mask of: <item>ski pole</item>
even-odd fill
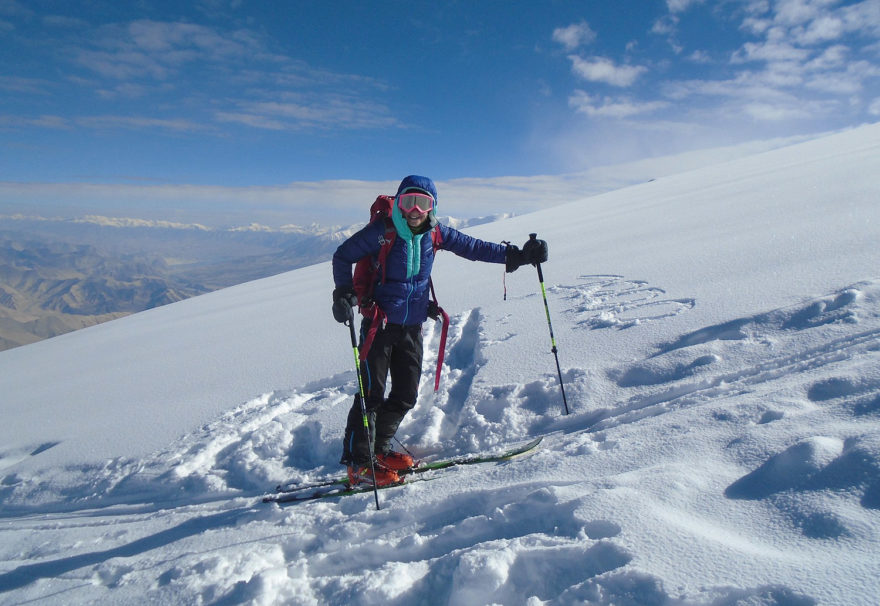
[[[566,416],[569,414],[569,410],[565,393],[563,379],[558,357],[558,352],[552,325],[547,298],[542,269],[540,262],[535,264],[541,288],[546,317],[549,329],[552,347],[551,350],[555,357],[556,364]],[[537,240],[537,233],[531,233],[529,236],[532,241]]]
[[[364,429],[369,448],[370,466],[372,476],[376,509],[380,509],[378,490],[376,483],[373,443],[371,439],[369,421],[365,403],[365,395],[360,363],[360,356],[354,328],[353,310],[347,323],[350,329],[351,340],[354,356],[359,392],[358,394],[359,398]]]

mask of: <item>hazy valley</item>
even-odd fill
[[[219,230],[201,227],[129,221],[114,221],[96,217],[76,220],[0,217],[0,350],[9,349],[235,284],[271,275],[324,260],[331,255],[344,231],[330,232],[321,229],[274,231],[258,228]]]
[[[259,225],[226,229],[206,227],[202,225],[91,216],[73,219],[14,216],[0,216],[0,351],[24,345],[179,300],[328,260],[339,243],[359,227],[288,226],[271,228]],[[467,220],[443,219],[459,227],[489,222],[497,216]]]

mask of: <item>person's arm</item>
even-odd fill
[[[548,246],[544,240],[531,239],[525,243],[522,249],[514,245],[506,244],[496,244],[475,238],[448,226],[440,225],[442,239],[440,249],[448,250],[459,256],[470,260],[506,264],[506,272],[511,272],[526,264],[534,264],[546,262],[548,257]]]
[[[332,258],[332,268],[334,283],[337,288],[353,286],[352,266],[365,256],[377,254],[381,248],[380,237],[384,236],[384,226],[380,220],[369,224],[351,236],[338,247]]]
[[[353,318],[353,309],[358,303],[353,284],[352,266],[364,256],[376,254],[381,247],[380,239],[382,235],[376,230],[376,224],[385,229],[381,222],[375,222],[369,224],[349,238],[338,247],[332,258],[332,270],[335,288],[332,293],[332,312],[336,320],[341,323],[347,322]]]

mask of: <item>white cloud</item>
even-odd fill
[[[842,45],[834,45],[825,49],[819,54],[805,64],[806,69],[815,71],[822,70],[836,70],[844,66],[850,53],[850,49],[846,46]]]
[[[669,82],[665,83],[662,88],[664,95],[671,99],[682,100],[692,96],[719,97],[723,98],[747,100],[758,100],[764,102],[787,102],[796,100],[795,96],[781,90],[778,86],[778,76],[769,76],[765,73],[758,73],[745,71],[739,73],[733,78],[722,80],[688,80]]]
[[[692,6],[696,4],[700,4],[705,0],[666,0],[668,10],[672,13],[676,13],[683,12],[687,10]]]
[[[137,100],[137,105],[112,110],[114,115],[71,118],[71,123],[90,128],[159,129],[166,131],[219,133],[233,124],[264,130],[288,131],[312,128],[361,129],[400,127],[385,101],[387,85],[376,78],[315,68],[305,61],[272,52],[268,41],[254,31],[183,22],[168,22],[143,19],[126,23],[114,23],[74,33],[62,43],[71,62],[81,70],[73,69],[66,79],[103,99],[117,101]],[[0,78],[0,88],[35,90],[43,84],[36,80]],[[161,117],[143,117],[153,112],[143,107],[145,103],[164,109]],[[169,99],[178,115],[169,115]],[[581,28],[579,35],[583,38],[589,30]]]
[[[615,118],[626,118],[641,114],[651,113],[667,107],[668,103],[663,101],[641,102],[628,98],[615,98],[592,96],[581,90],[576,90],[569,100],[569,105],[578,112],[591,116],[595,116]]]
[[[354,129],[397,128],[402,126],[393,116],[387,106],[357,97],[332,93],[317,93],[301,94],[288,93],[277,95],[277,101],[255,101],[241,102],[239,111],[221,111],[216,114],[218,120],[226,122],[235,122],[258,128],[273,130],[294,130],[308,128],[339,128]]]
[[[868,108],[868,112],[874,116],[880,116],[880,97],[873,99]]]
[[[866,61],[857,61],[846,65],[845,69],[825,69],[809,77],[806,83],[807,88],[842,95],[854,94],[864,89],[864,82],[871,78],[880,78],[880,67]]]
[[[839,0],[778,0],[775,5],[775,16],[774,20],[778,23],[791,26],[801,25],[822,17],[824,12],[828,9],[839,3]]]
[[[71,127],[67,119],[60,116],[52,115],[43,115],[36,117],[27,117],[12,115],[0,115],[0,126],[13,128],[32,127],[67,130]]]
[[[733,120],[745,118],[751,121],[766,122],[827,119],[844,112],[868,111],[867,91],[875,91],[879,67],[862,58],[867,54],[880,52],[876,39],[880,34],[880,0],[866,0],[845,6],[838,0],[745,0],[740,7],[741,27],[745,39],[732,53],[721,78],[660,81],[653,96],[603,97],[577,90],[569,98],[569,106],[577,112],[591,117],[622,118],[647,115],[669,105],[670,100],[678,100],[681,110],[678,120]],[[646,66],[620,63],[609,57],[569,55],[573,73],[583,80],[630,88],[649,71]],[[696,0],[667,0],[668,13],[654,22],[652,33],[665,36],[676,54],[684,53],[684,48],[677,40],[682,23],[680,15],[698,4]],[[709,47],[693,49],[683,58],[692,63],[710,63]]]
[[[66,29],[78,29],[88,27],[88,23],[84,20],[78,18],[58,15],[47,15],[42,17],[41,21],[45,26]]]
[[[117,52],[101,50],[81,49],[75,53],[75,60],[79,65],[104,77],[120,80],[147,78],[161,80],[168,78],[170,71],[169,66],[165,64],[146,53],[132,51],[124,52]]]
[[[681,54],[685,49],[684,45],[678,40],[678,31],[681,19],[678,15],[685,12],[695,5],[702,4],[705,0],[666,0],[668,14],[662,16],[655,20],[650,31],[654,34],[666,37],[668,43],[675,54]]]
[[[720,79],[668,80],[659,84],[660,98],[679,100],[683,115],[694,119],[726,121],[744,117],[760,123],[833,118],[844,113],[877,111],[877,104],[864,99],[866,91],[875,91],[880,69],[876,63],[860,58],[880,47],[870,39],[880,36],[880,0],[868,0],[843,8],[837,0],[783,0],[773,3],[761,0],[745,3],[745,14],[741,29],[746,35],[757,38],[745,41],[731,55],[727,73]],[[584,94],[576,94],[570,98],[570,106],[582,113],[593,116],[635,115],[640,108],[650,108],[651,99],[637,98],[621,100],[601,99]],[[676,15],[667,15],[663,21],[655,22],[655,33],[674,33],[678,23]],[[694,59],[705,59],[708,55],[698,51],[689,56]],[[580,75],[587,77],[585,68]]]
[[[794,37],[800,44],[809,45],[835,40],[844,35],[845,31],[845,27],[843,21],[837,17],[829,16],[821,16],[810,22],[805,28],[800,28],[794,31]]]
[[[711,55],[707,52],[703,50],[696,50],[687,57],[687,59],[695,63],[700,64],[709,64],[713,62]]]
[[[755,17],[746,17],[740,26],[742,30],[757,36],[764,35],[772,26],[772,22],[770,19]]]
[[[211,132],[212,128],[199,123],[184,119],[167,119],[137,116],[102,115],[98,116],[79,117],[75,120],[77,124],[90,128],[105,129],[112,129],[119,128],[140,130],[145,129],[157,129],[178,132]]]
[[[12,17],[31,18],[35,15],[34,11],[16,0],[5,0],[0,3],[0,15]]]
[[[0,76],[0,90],[5,90],[14,93],[20,93],[46,95],[50,94],[52,83],[47,80],[27,77],[5,76]]]
[[[786,41],[778,41],[774,40],[760,43],[746,43],[731,57],[731,62],[735,64],[752,61],[769,62],[769,63],[790,61],[799,63],[807,60],[812,53],[808,50],[799,48]]]
[[[679,18],[671,15],[666,15],[656,20],[652,27],[651,32],[655,34],[668,36],[676,33],[679,22]]]
[[[363,226],[366,209],[378,193],[394,193],[399,180],[381,181],[345,180],[299,181],[277,186],[230,187],[194,184],[111,184],[72,182],[18,182],[0,181],[0,218],[37,220],[41,217],[55,217],[59,220],[85,217],[87,221],[105,225],[167,227],[194,229],[215,229],[259,223],[277,229],[295,223],[302,225],[317,222],[323,226]],[[441,215],[468,218],[505,213],[521,214],[655,178],[783,146],[801,139],[790,140],[756,140],[740,146],[702,150],[680,155],[652,158],[616,165],[609,158],[609,150],[618,142],[611,140],[602,143],[603,162],[593,162],[589,170],[562,174],[437,180]],[[692,125],[677,123],[657,135],[665,139],[683,133],[690,142],[694,135]],[[571,132],[573,139],[566,155],[585,152],[584,139],[580,133]],[[657,128],[659,123],[652,121],[639,127],[638,140],[644,140],[644,127]],[[878,98],[877,111],[880,116],[880,102]]]
[[[876,0],[867,0],[846,6],[839,6],[839,0],[781,0],[773,5],[763,2],[748,4],[747,15],[741,26],[743,30],[758,36],[765,36],[769,39],[783,39],[798,45],[811,46],[841,39],[849,33],[861,33],[867,36],[877,36],[880,32],[880,3]]]
[[[572,68],[575,74],[588,81],[601,82],[619,87],[629,87],[648,69],[644,66],[618,65],[610,59],[602,57],[593,57],[586,59],[576,55],[569,55],[572,64]]]
[[[76,63],[105,77],[123,80],[144,78],[162,80],[169,78],[188,65],[199,65],[203,70],[221,66],[231,61],[242,64],[269,55],[256,35],[246,30],[223,31],[207,26],[189,23],[138,20],[124,24],[112,24],[103,26],[87,34],[71,53]]]
[[[757,120],[767,122],[775,122],[794,119],[805,119],[811,116],[810,112],[804,106],[797,106],[756,102],[743,104],[742,108],[745,114]]]
[[[816,118],[846,108],[866,107],[855,95],[863,91],[870,80],[877,77],[878,68],[866,61],[854,58],[870,47],[858,45],[867,39],[880,35],[880,0],[867,0],[848,6],[840,6],[839,0],[780,0],[776,3],[754,2],[747,4],[747,17],[742,24],[742,30],[761,39],[744,43],[731,57],[731,66],[753,63],[763,64],[763,68],[749,73],[757,84],[770,90],[785,91],[804,100],[801,107],[787,101],[782,103],[768,102],[765,97],[743,105],[747,114],[762,120]]]
[[[263,46],[254,35],[246,30],[220,31],[207,26],[188,23],[141,20],[130,23],[125,29],[126,39],[123,43],[124,47],[133,47],[146,53],[160,54],[169,64],[205,57],[214,59],[231,57],[243,59],[255,53],[265,53]]]
[[[290,125],[281,120],[269,118],[266,116],[253,113],[220,111],[215,113],[215,118],[220,122],[240,124],[254,128],[279,131],[288,130]]]
[[[875,37],[880,36],[880,3],[876,0],[865,0],[865,1],[849,6],[842,7],[839,12],[841,18],[847,31],[856,31],[864,33],[866,35]]]
[[[552,36],[553,40],[563,45],[567,51],[571,51],[583,45],[592,43],[596,39],[596,34],[585,21],[562,28],[558,28],[554,30]]]

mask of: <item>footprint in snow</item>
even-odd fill
[[[691,298],[674,299],[666,297],[666,291],[640,280],[631,280],[619,275],[586,275],[580,277],[582,282],[569,286],[555,286],[551,290],[560,294],[562,298],[568,301],[566,313],[576,316],[576,326],[591,329],[614,328],[622,329],[632,327],[646,322],[659,320],[675,316],[694,307],[696,301]]]

